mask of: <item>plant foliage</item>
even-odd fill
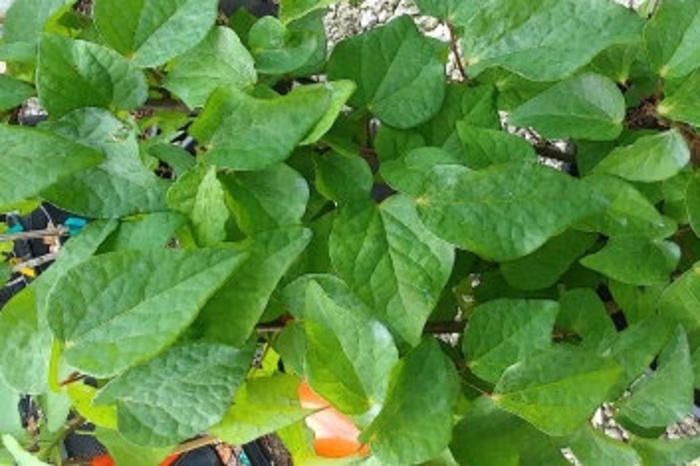
[[[280,0],[280,16],[256,19],[241,9],[227,18],[212,0],[95,0],[92,14],[78,13],[71,0],[16,0],[7,15],[0,55],[9,68],[0,81],[0,211],[9,212],[47,201],[92,221],[62,248],[55,263],[6,305],[0,314],[0,455],[27,465],[56,460],[68,410],[98,426],[96,434],[120,465],[151,465],[179,443],[205,431],[236,443],[277,431],[298,463],[317,461],[296,390],[302,380],[355,423],[371,455],[344,459],[348,464],[566,464],[561,452],[566,447],[585,464],[675,464],[700,456],[699,441],[660,439],[663,430],[691,413],[700,370],[700,3],[682,0],[650,1],[636,11],[607,0],[415,0],[422,12],[444,22],[452,37],[446,42],[427,37],[407,15],[342,41],[329,50],[321,18],[330,0]],[[592,414],[605,402],[629,432],[629,442],[616,441],[591,427]],[[21,395],[33,395],[46,414],[38,436],[23,429],[15,407]],[[35,129],[17,125],[20,104],[35,95],[49,117]],[[184,131],[195,140],[194,146],[179,146]]]

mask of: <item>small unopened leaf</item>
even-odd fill
[[[404,357],[392,370],[389,376],[389,387],[384,408],[369,426],[362,432],[361,441],[369,443],[373,454],[383,462],[391,464],[412,464],[424,462],[438,455],[447,447],[451,437],[452,421],[459,394],[459,380],[453,365],[433,338],[425,338],[422,343]]]
[[[153,67],[163,64],[172,58],[185,52],[200,42],[206,36],[217,17],[217,0],[162,0],[155,2],[140,0],[101,0],[95,3],[94,16],[95,24],[101,36],[109,46],[131,59],[139,67]]]
[[[237,388],[245,377],[253,356],[254,344],[241,349],[220,345],[198,343],[173,347],[150,361],[129,370],[109,383],[100,391],[95,399],[95,404],[116,404],[118,429],[125,439],[137,445],[155,447],[173,445],[189,438],[209,428],[221,420]]]
[[[555,301],[535,300],[520,300],[500,299],[483,304],[475,308],[469,319],[469,324],[464,334],[463,347],[470,369],[478,376],[492,383],[497,382],[506,368],[535,352],[549,348],[551,344],[553,327],[559,307]]]
[[[73,268],[59,279],[48,299],[49,323],[54,335],[65,344],[64,357],[69,364],[85,373],[100,377],[112,376],[155,355],[174,342],[178,335],[193,321],[200,309],[212,295],[244,261],[246,255],[230,249],[205,249],[193,251],[180,250],[124,251],[95,257]]]
[[[0,125],[0,136],[3,148],[0,158],[0,206],[16,203],[38,195],[40,191],[73,174],[99,165],[103,160],[103,156],[98,152],[58,136],[40,130],[4,125]]]
[[[211,93],[217,88],[223,86],[231,86],[242,89],[253,85],[257,79],[253,59],[236,34],[232,29],[224,27],[215,27],[202,42],[185,54],[178,58],[176,64],[163,82],[163,86],[182,99],[185,104],[190,108],[203,106]]]
[[[622,132],[622,125],[625,115],[625,102],[622,93],[610,79],[600,75],[589,73],[560,82],[517,108],[508,116],[508,123],[518,126],[532,127],[548,138],[577,138],[589,140],[613,140]]]
[[[265,168],[286,159],[291,153],[295,146],[301,142],[326,114],[331,103],[332,91],[330,86],[324,85],[299,86],[287,95],[266,99],[256,98],[234,88],[219,89],[210,98],[203,112],[192,128],[192,133],[201,143],[208,143],[210,149],[204,157],[205,161],[220,166],[240,170],[255,170]]]
[[[617,381],[621,371],[618,365],[593,353],[573,347],[558,347],[532,356],[506,370],[495,389],[494,399],[498,405],[524,419],[548,434],[554,436],[571,434],[583,424],[606,398],[608,392]]]
[[[582,183],[560,172],[530,162],[513,162],[497,165],[478,171],[455,166],[437,167],[427,174],[422,190],[416,202],[421,219],[431,231],[451,243],[489,259],[500,261],[512,260],[527,255],[540,247],[549,239],[559,234],[576,221],[603,210],[606,205],[604,198]]]
[[[419,341],[425,322],[438,301],[443,288],[447,282],[454,259],[454,252],[451,246],[435,236],[423,226],[409,197],[395,196],[378,206],[368,201],[345,205],[334,223],[330,239],[329,251],[332,263],[339,274],[362,300],[370,306],[376,316],[405,341],[413,345]]]
[[[664,427],[675,422],[679,421],[690,413],[693,407],[693,397],[694,377],[688,341],[683,330],[680,327],[659,357],[657,367],[654,373],[647,375],[631,388],[631,395],[622,402],[620,408],[620,415],[640,426],[648,428],[657,427]]]
[[[631,145],[616,148],[609,154],[593,169],[593,173],[605,173],[615,175],[631,181],[652,182],[665,180],[675,175],[690,162],[690,151],[688,145],[679,130],[673,129],[668,131],[649,136],[640,137]]]
[[[696,39],[700,32],[700,3],[681,0],[665,0],[656,4],[656,9],[653,15],[644,28],[644,39],[649,60],[652,67],[659,75],[665,78],[681,77],[688,74],[700,65],[700,45]]]
[[[342,41],[336,45],[328,63],[328,74],[331,79],[351,79],[359,85],[349,102],[351,106],[368,108],[374,115],[385,123],[398,128],[409,128],[424,122],[438,112],[442,103],[445,90],[444,67],[444,44],[420,34],[410,17],[402,16],[367,33]],[[372,69],[371,75],[365,72]]]
[[[611,238],[603,249],[596,253],[583,258],[580,262],[585,266],[601,273],[620,282],[635,285],[649,285],[666,282],[678,264],[681,254],[680,248],[674,242],[659,240],[651,240],[632,236],[626,237]]]
[[[240,388],[236,393],[232,404],[221,421],[209,430],[214,436],[232,444],[242,445],[277,430],[293,424],[303,419],[313,411],[300,407],[298,395],[299,378],[289,375],[278,375],[280,376],[249,379]]]
[[[94,43],[66,38],[55,35],[44,35],[40,43],[37,76],[38,93],[42,104],[53,117],[59,117],[72,110],[83,107],[98,107],[128,110],[136,108],[146,100],[147,94],[146,79],[142,72],[126,59],[111,49]]]

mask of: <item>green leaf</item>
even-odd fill
[[[470,126],[462,122],[458,122],[456,126],[458,135],[467,158],[465,163],[469,168],[480,169],[491,165],[513,161],[536,160],[537,156],[534,149],[525,139],[500,130]]]
[[[40,41],[37,77],[37,89],[41,103],[54,118],[59,117],[75,109],[85,107],[99,107],[123,110],[132,110],[145,102],[147,95],[146,79],[142,72],[127,60],[111,49],[100,45],[80,40],[74,40],[54,35],[44,35]]]
[[[134,367],[110,382],[100,391],[95,399],[96,404],[117,404],[118,428],[126,440],[141,446],[157,447],[173,445],[200,433],[219,422],[223,416],[237,388],[245,377],[253,357],[254,345],[239,349],[221,345],[197,343],[172,347],[162,354],[144,364]]]
[[[187,223],[186,217],[176,212],[161,212],[140,216],[123,220],[116,231],[108,237],[100,248],[100,252],[112,252],[122,250],[145,250],[162,249],[175,237],[178,229]]]
[[[0,111],[3,111],[11,109],[21,104],[26,100],[35,94],[34,88],[30,85],[22,81],[17,80],[2,73],[0,76]]]
[[[262,232],[239,244],[237,249],[247,253],[247,258],[239,268],[229,277],[227,282],[209,299],[191,328],[193,336],[212,341],[225,343],[236,346],[243,344],[250,336],[269,302],[270,297],[285,273],[309,243],[311,234],[309,230],[299,227],[292,227],[284,229]],[[230,325],[221,325],[225,321]]]
[[[227,196],[226,201],[237,222],[239,228],[247,235],[253,235],[257,233],[300,224],[309,200],[309,189],[305,180],[298,172],[283,164],[277,164],[268,168],[251,172],[222,173],[219,178],[226,191]]]
[[[519,418],[498,408],[489,397],[482,396],[477,399],[454,429],[450,448],[459,465],[470,466],[539,465],[568,465],[552,439]]]
[[[280,0],[279,4],[280,6],[279,16],[281,21],[285,24],[301,18],[318,9],[324,8],[338,2],[338,0]]]
[[[647,287],[639,287],[620,283],[613,280],[609,280],[608,285],[615,300],[624,311],[625,318],[629,324],[641,321],[656,314],[660,298],[667,285],[666,283]]]
[[[333,150],[314,159],[314,164],[316,168],[316,174],[315,185],[317,190],[326,197],[340,203],[351,201],[358,201],[369,198],[374,181],[371,169],[366,161],[360,157],[346,157]]]
[[[411,128],[429,119],[439,111],[445,93],[444,65],[445,45],[420,33],[410,17],[402,16],[382,26],[360,35],[342,41],[336,45],[328,62],[327,72],[330,79],[352,79],[359,87],[349,101],[350,105],[360,108],[366,108],[384,123],[399,128]]]
[[[186,150],[179,146],[168,143],[156,143],[148,148],[148,154],[156,158],[165,163],[172,168],[175,175],[177,177],[196,165],[196,159]]]
[[[667,282],[678,264],[681,254],[680,248],[674,242],[659,240],[650,240],[643,238],[626,236],[624,237],[610,238],[604,248],[598,252],[585,257],[580,260],[582,265],[623,283],[642,286]]]
[[[0,379],[0,410],[4,413],[0,420],[0,433],[9,434],[15,436],[22,436],[25,432],[23,427],[19,409],[21,396],[19,392],[10,388]]]
[[[668,92],[664,99],[657,105],[656,112],[660,115],[672,120],[682,121],[700,127],[700,96],[697,91],[700,84],[700,69],[689,76],[683,82],[677,89]]]
[[[584,184],[562,173],[535,163],[525,162],[511,162],[476,171],[454,166],[438,167],[429,172],[416,202],[421,219],[429,229],[444,239],[462,248],[476,253],[486,258],[498,261],[512,260],[530,253],[542,246],[547,240],[559,234],[576,221],[603,210],[606,205],[604,198]]]
[[[525,0],[497,0],[479,1],[469,0],[471,10],[458,25],[464,27],[463,52],[470,76],[477,75],[487,68],[500,66],[535,81],[557,80],[568,76],[591,60],[599,52],[614,44],[635,42],[639,37],[642,21],[636,14],[612,2],[601,2],[597,0],[547,0],[536,2]],[[607,27],[608,24],[615,24],[614,28]]]
[[[10,453],[15,461],[17,466],[50,466],[49,464],[39,460],[38,458],[22,448],[18,441],[11,435],[7,434],[2,434],[2,442],[4,446]]]
[[[452,23],[459,18],[461,14],[465,14],[469,5],[461,0],[415,0],[415,3],[423,14],[433,16],[447,22]]]
[[[600,465],[609,464],[613,464],[621,466],[635,466],[643,463],[635,450],[627,444],[613,439],[602,432],[590,426],[585,426],[568,439],[568,443],[577,459],[583,464]]]
[[[103,218],[112,218],[141,213],[161,211],[167,209],[164,202],[167,183],[156,176],[144,166],[139,155],[137,136],[132,126],[118,119],[106,110],[91,108],[75,110],[59,120],[43,126],[53,132],[103,153],[106,157],[101,165],[66,178],[42,191],[42,195],[56,204],[72,212],[90,217]]]
[[[459,379],[452,363],[441,350],[437,342],[431,338],[427,338],[394,366],[389,377],[389,386],[384,408],[374,420],[362,433],[360,441],[370,443],[373,455],[383,462],[391,464],[413,464],[423,462],[439,455],[448,445],[451,438],[452,422],[459,394]]]
[[[700,237],[700,176],[694,175],[687,184],[684,199],[686,209],[689,219],[689,223],[696,236]]]
[[[649,61],[653,69],[663,78],[670,78],[683,76],[688,74],[698,67],[700,56],[700,46],[695,38],[700,34],[700,6],[695,2],[690,2],[682,0],[665,0],[658,3],[653,15],[644,28],[644,38]]]
[[[91,423],[97,426],[109,429],[116,429],[117,423],[117,413],[116,406],[110,405],[94,405],[93,401],[99,390],[84,383],[71,383],[65,388],[70,398],[72,408],[81,416]]]
[[[5,384],[19,393],[32,394],[44,393],[47,389],[49,358],[49,349],[51,345],[51,336],[49,332],[43,331],[37,313],[36,291],[34,287],[30,287],[23,290],[8,301],[0,314],[0,336],[2,340],[0,347],[0,377]]]
[[[309,382],[312,388],[340,409],[332,385],[324,387],[315,383],[315,371],[327,370],[324,366],[341,365],[331,361],[343,359],[361,385],[361,389],[370,404],[382,405],[386,393],[388,381],[386,375],[398,360],[398,352],[388,330],[372,316],[372,310],[364,305],[341,280],[329,275],[309,275],[298,280],[285,289],[285,293],[293,312],[299,312],[307,328],[307,351],[323,356],[320,360],[307,359],[307,367]],[[334,336],[336,345],[319,345],[327,342],[318,333]],[[313,362],[320,365],[314,367]]]
[[[17,0],[12,2],[11,6],[7,11],[3,29],[3,39],[6,44],[15,43],[26,43],[34,45],[38,42],[41,34],[50,18],[64,10],[68,6],[75,2],[75,0]]]
[[[547,138],[577,138],[589,140],[612,140],[620,135],[625,115],[625,102],[622,93],[610,79],[597,74],[587,73],[558,83],[515,109],[508,117],[509,124],[526,127],[532,127]]]
[[[237,170],[256,170],[268,167],[286,159],[292,151],[315,127],[328,111],[333,93],[330,85],[319,84],[298,87],[288,94],[268,99],[259,99],[248,95],[234,88],[218,89],[210,98],[203,112],[192,127],[192,135],[202,143],[209,144],[210,149],[204,156],[205,161],[220,166]]]
[[[227,238],[227,224],[230,218],[225,201],[225,191],[217,176],[216,167],[209,165],[199,164],[179,177],[174,184],[169,187],[166,199],[169,207],[188,216],[193,228],[194,237],[199,246],[212,246],[223,241]]]
[[[667,237],[674,233],[677,227],[673,221],[667,217],[662,216],[653,204],[639,191],[630,183],[613,176],[605,175],[591,175],[584,178],[583,182],[602,194],[609,200],[609,205],[603,213],[585,219],[577,225],[583,229],[599,232],[611,237],[638,236],[653,239],[658,239]]]
[[[572,230],[568,230],[563,233],[549,240],[541,247],[528,255],[512,261],[500,264],[500,270],[506,280],[511,286],[525,290],[538,290],[554,285],[576,260],[595,242],[596,236],[591,234]]]
[[[619,414],[640,426],[648,428],[657,427],[664,427],[680,420],[691,413],[693,406],[693,390],[694,382],[693,371],[688,341],[682,328],[678,328],[673,337],[659,357],[657,368],[653,374],[648,374],[637,383],[632,386],[630,396],[621,402]]]
[[[3,142],[3,150],[0,156],[0,206],[20,202],[37,195],[40,191],[62,179],[81,171],[96,166],[102,162],[103,156],[94,150],[41,130],[31,129],[15,126],[0,125],[0,138]]]
[[[301,380],[297,377],[282,374],[278,376],[250,379],[246,381],[236,393],[232,404],[221,421],[209,430],[211,434],[231,444],[242,445],[277,430],[293,424],[303,419],[313,412],[300,406],[297,390]]]
[[[653,135],[640,137],[631,145],[616,148],[609,154],[593,169],[591,173],[605,173],[619,176],[631,181],[650,182],[661,181],[672,177],[681,171],[690,161],[690,151],[686,142],[679,130],[673,129],[668,131]]]
[[[608,316],[606,308],[594,290],[587,288],[566,290],[560,297],[560,311],[557,316],[556,327],[561,330],[574,333],[584,340],[585,344],[594,345],[617,333],[612,320]]]
[[[255,60],[255,65],[258,71],[262,74],[281,75],[290,73],[306,64],[315,52],[317,45],[317,37],[310,31],[289,29],[279,20],[272,16],[263,16],[251,28],[248,37],[248,45]]]
[[[433,147],[419,147],[409,151],[404,155],[381,164],[380,168],[380,172],[384,180],[392,187],[398,191],[409,195],[416,196],[420,192],[426,173],[436,166],[441,165],[463,165],[463,159],[458,156],[439,148]]]
[[[468,366],[478,377],[495,384],[506,369],[527,356],[550,347],[553,327],[559,308],[557,302],[541,300],[524,300],[500,299],[477,306],[470,316],[469,323],[464,334],[463,350],[468,360]]]
[[[97,427],[95,431],[95,438],[103,445],[104,445],[113,461],[118,465],[143,466],[151,466],[155,464],[160,464],[171,452],[173,448],[149,448],[136,445],[128,441],[118,431]]]
[[[450,275],[454,259],[454,252],[451,246],[436,237],[423,226],[409,198],[395,195],[378,206],[370,201],[345,205],[335,221],[329,241],[329,253],[334,267],[349,286],[393,332],[411,345],[419,343],[425,322],[437,303]]]
[[[203,106],[209,97],[217,88],[230,86],[242,89],[252,86],[257,80],[257,74],[255,70],[253,58],[232,29],[224,27],[215,27],[209,33],[206,38],[195,47],[177,59],[173,68],[163,82],[163,86],[181,99],[190,108]]]
[[[145,68],[162,65],[172,58],[185,52],[204,39],[216,20],[218,2],[214,0],[165,0],[155,3],[144,0],[101,0],[95,3],[94,14],[95,24],[100,35],[107,44],[132,60],[135,65]]]
[[[694,347],[698,341],[700,329],[700,263],[695,263],[693,267],[678,278],[665,289],[658,303],[658,308],[663,312],[659,313],[672,328],[679,323],[682,324],[688,336],[692,346]]]
[[[194,319],[206,302],[245,260],[246,255],[230,249],[206,249],[191,251],[179,250],[123,251],[100,256],[88,260],[70,270],[58,280],[48,298],[49,322],[52,331],[65,345],[64,357],[69,364],[86,373],[102,378],[112,376],[155,355],[174,342],[177,337]]]
[[[347,80],[336,80],[325,84],[330,88],[331,92],[330,103],[328,109],[323,117],[318,121],[314,127],[300,143],[302,145],[308,145],[316,142],[324,136],[331,128],[334,124],[336,120],[345,108],[346,103],[350,97],[355,91],[357,87],[354,82]]]
[[[700,437],[675,440],[655,439],[649,439],[634,437],[631,440],[631,445],[637,452],[642,459],[645,466],[667,466],[670,464],[683,464],[697,459],[700,455]]]
[[[549,435],[560,436],[571,434],[581,426],[604,400],[620,375],[620,369],[617,364],[594,354],[574,347],[562,346],[539,353],[507,369],[496,386],[493,398],[497,405],[519,416]]]

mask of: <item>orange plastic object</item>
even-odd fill
[[[95,457],[91,460],[90,465],[91,466],[115,466],[115,464],[111,457],[108,455],[101,455],[96,457]]]
[[[356,455],[369,456],[369,448],[365,445],[359,443],[358,439],[360,432],[349,418],[338,411],[326,400],[313,391],[304,379],[297,390],[303,408],[320,410],[306,418],[306,424],[314,433],[314,449],[317,455],[328,458],[341,458]]]

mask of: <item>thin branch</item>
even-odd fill
[[[24,269],[30,268],[31,269],[55,260],[59,254],[56,252],[52,252],[26,261],[13,266],[12,271],[16,273]]]
[[[460,52],[459,53],[458,37],[455,31],[452,23],[448,22],[446,23],[450,36],[450,48],[451,52],[454,57],[457,68],[461,76],[463,81],[468,81],[468,77]]]
[[[461,321],[445,321],[441,322],[428,322],[424,328],[424,334],[439,334],[462,333],[465,327],[465,322]],[[257,333],[276,333],[281,331],[285,327],[285,323],[275,322],[270,323],[261,323],[255,326]]]
[[[217,438],[210,435],[204,435],[204,436],[188,441],[177,446],[171,453],[171,455],[175,454],[177,455],[191,451],[201,447],[206,446],[213,445],[221,442],[221,440]]]
[[[16,233],[0,234],[0,242],[7,242],[23,240],[67,236],[69,233],[69,229],[62,226],[52,228],[48,228],[44,230],[35,230]]]

